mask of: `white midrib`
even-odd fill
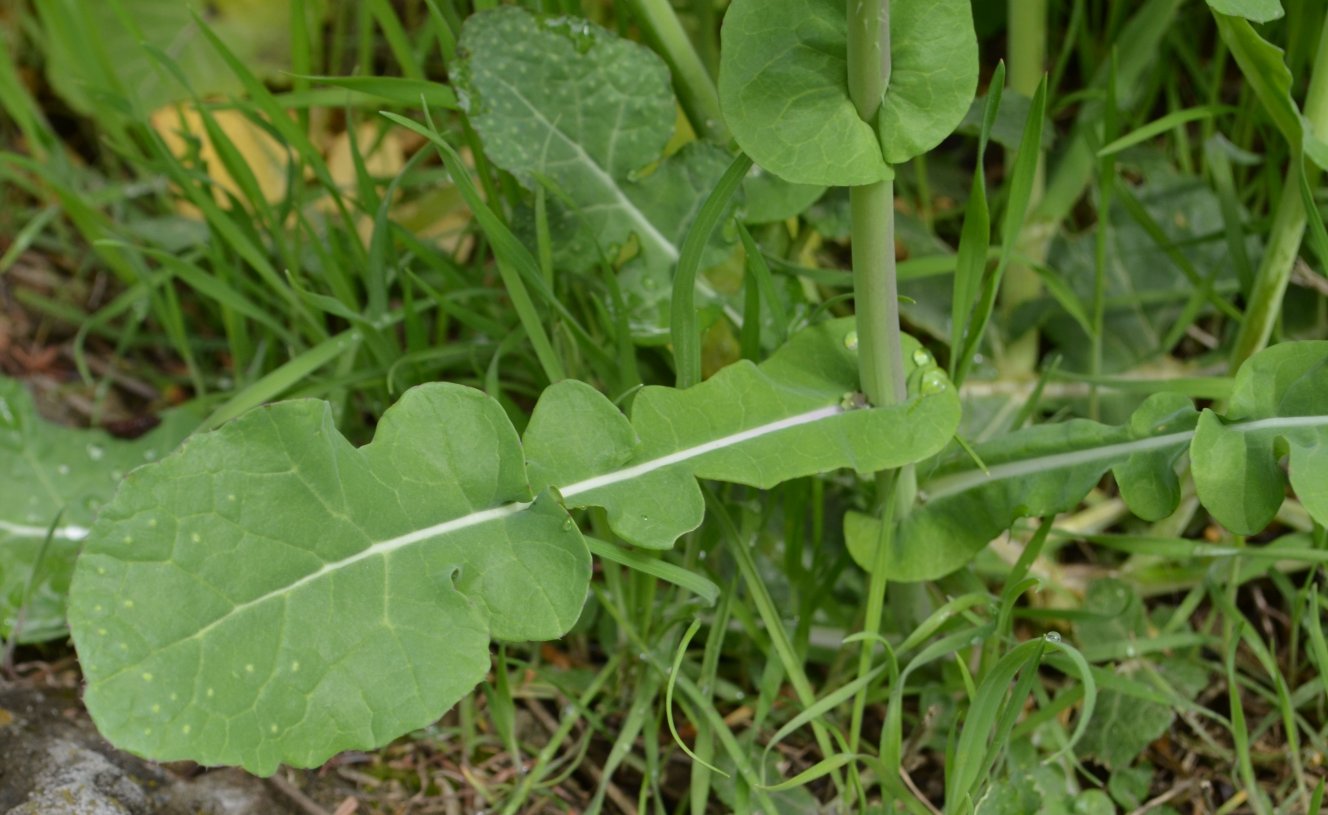
[[[413,544],[512,516],[529,508],[534,502],[515,502],[477,511],[373,544],[351,556],[326,564],[319,569],[295,581],[233,607],[227,612],[181,641],[197,639],[232,617],[248,609],[289,593],[367,559],[384,556]],[[840,405],[831,405],[802,413],[725,436],[628,467],[573,483],[559,490],[564,499],[636,479],[689,460],[751,440],[822,420],[844,412]]]
[[[549,128],[550,132],[556,134],[578,157],[594,179],[609,191],[619,206],[639,230],[639,237],[644,241],[656,246],[667,256],[670,263],[678,261],[679,249],[649,221],[634,203],[626,197],[614,178],[603,168],[574,140],[562,131],[555,122],[551,121],[514,86],[495,75],[495,80],[509,89],[539,123]]]
[[[1120,458],[1135,453],[1152,451],[1188,442],[1194,435],[1194,430],[1091,448],[1085,450],[1054,454],[989,467],[986,471],[974,470],[940,477],[920,485],[930,500],[960,493],[984,485],[1113,458]],[[1328,426],[1328,417],[1322,416],[1281,417],[1225,426],[1230,430],[1245,433],[1269,430]]]
[[[669,238],[659,231],[630,199],[622,191],[616,180],[575,141],[561,130],[555,122],[551,121],[515,87],[500,77],[495,77],[495,81],[507,87],[522,103],[540,123],[548,127],[550,134],[554,134],[575,153],[597,181],[611,193],[617,205],[639,230],[637,238],[658,248],[666,256],[668,263],[676,263],[680,257],[680,249]],[[713,299],[719,299],[719,294],[710,284],[698,275],[695,286],[706,296]],[[730,305],[725,302],[722,307],[727,317],[738,327],[742,327],[743,315]],[[543,157],[547,157],[547,148]]]

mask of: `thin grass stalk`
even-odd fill
[[[1030,98],[1036,93],[1043,78],[1047,56],[1047,0],[1020,0],[1009,4],[1007,34],[1008,81],[1012,90]],[[1043,289],[1033,264],[1044,262],[1055,225],[1042,218],[1031,218],[1020,232],[1016,248],[1019,256],[1032,262],[1013,261],[1006,271],[1001,288],[1001,311],[1007,322],[1020,305],[1038,297]],[[1008,375],[1030,375],[1036,367],[1038,359],[1039,331],[1034,327],[1008,344],[1000,361],[1003,372]],[[1036,211],[1045,190],[1045,150],[1039,153],[1029,204],[1031,210]],[[1008,151],[1007,168],[1014,164],[1014,151]]]
[[[1249,358],[1267,346],[1281,314],[1281,306],[1307,225],[1307,215],[1299,188],[1299,173],[1305,172],[1312,188],[1321,173],[1311,164],[1300,165],[1304,157],[1296,155],[1286,174],[1263,256],[1255,276],[1250,299],[1230,359],[1230,370],[1235,371]],[[1306,126],[1320,139],[1328,139],[1328,17],[1326,17],[1320,35],[1304,107]]]
[[[699,137],[719,142],[727,142],[730,136],[721,111],[716,86],[700,55],[683,28],[675,10],[668,0],[627,0],[627,5],[641,26],[650,44],[663,58],[669,67],[679,102]]]

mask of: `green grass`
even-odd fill
[[[844,510],[876,507],[874,486],[842,474],[787,483],[767,492],[726,485],[708,491],[708,522],[664,554],[623,548],[597,509],[582,518],[600,556],[590,598],[575,630],[556,644],[501,646],[488,684],[434,726],[373,754],[350,775],[366,811],[394,812],[414,796],[484,812],[1134,812],[1317,813],[1328,759],[1328,660],[1320,582],[1328,536],[1292,498],[1266,533],[1247,541],[1214,525],[1189,492],[1176,515],[1150,525],[1128,514],[1108,479],[1072,514],[1019,526],[960,571],[925,585],[890,584],[874,602],[872,581],[848,556],[838,524]],[[295,2],[287,72],[260,72],[207,32],[192,47],[216,49],[239,91],[220,99],[193,88],[203,125],[184,153],[172,151],[131,89],[112,84],[71,108],[42,73],[52,39],[78,43],[88,35],[71,3],[0,13],[0,167],[0,361],[7,372],[92,409],[85,421],[193,400],[212,428],[258,404],[297,396],[327,399],[350,438],[367,441],[378,416],[410,385],[441,380],[476,385],[500,401],[520,429],[541,389],[565,376],[584,380],[625,403],[642,384],[685,384],[743,356],[760,359],[793,330],[826,315],[850,314],[846,202],[832,196],[785,222],[743,224],[724,261],[704,269],[700,252],[730,190],[707,203],[685,249],[686,271],[738,292],[746,330],[727,324],[719,309],[675,309],[673,348],[632,333],[629,304],[651,295],[619,270],[634,246],[564,269],[556,216],[567,208],[553,187],[532,194],[485,156],[483,143],[443,84],[469,4],[455,0],[355,3]],[[1302,287],[1249,310],[1268,236],[1285,201],[1290,149],[1245,81],[1203,3],[1049,3],[1046,190],[1031,185],[1036,152],[1014,157],[992,136],[983,186],[970,184],[977,139],[956,135],[896,183],[903,323],[943,360],[951,360],[951,274],[990,324],[949,367],[967,374],[965,440],[1076,415],[1118,421],[1153,390],[1177,390],[1220,402],[1229,392],[1232,341],[1252,318],[1268,322],[1272,340],[1328,337],[1328,298]],[[583,15],[676,54],[698,83],[713,69],[718,5],[674,3],[695,52],[659,35],[661,4],[529,1],[530,9]],[[1287,18],[1260,31],[1286,48],[1294,99],[1304,99],[1325,12],[1314,0],[1286,0]],[[281,146],[283,195],[267,197],[253,153],[221,115],[236,115]],[[979,189],[1000,243],[955,256]],[[1025,322],[1041,331],[1039,368],[1002,364]],[[1006,46],[1006,21],[981,18],[985,78]],[[1043,258],[1005,215],[1028,209],[1051,236]],[[990,274],[1013,263],[1022,292],[997,310]],[[144,57],[165,85],[185,76],[168,49]],[[382,175],[371,159],[376,142],[399,146],[405,163]],[[349,172],[333,171],[328,143],[350,127]],[[1305,244],[1298,261],[1322,284],[1324,258]],[[87,48],[87,75],[114,78],[98,48]],[[1147,350],[1118,340],[1143,326],[1158,336]],[[60,351],[51,369],[27,362],[42,347]],[[54,644],[18,650],[20,661],[60,653]],[[683,97],[686,114],[710,107],[705,93]],[[1312,177],[1311,201],[1324,208],[1322,182]]]

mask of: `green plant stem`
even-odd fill
[[[1234,372],[1245,361],[1267,345],[1281,313],[1281,306],[1307,225],[1307,216],[1301,196],[1299,173],[1305,172],[1312,188],[1321,174],[1312,164],[1296,164],[1305,160],[1298,154],[1286,174],[1263,257],[1256,273],[1249,303],[1232,352],[1229,368]],[[1325,19],[1314,62],[1304,108],[1307,125],[1320,139],[1328,138],[1328,19]]]
[[[851,189],[852,256],[860,377],[864,393],[872,405],[889,405],[906,399],[899,321],[897,274],[894,247],[894,195],[892,179]],[[889,0],[847,0],[849,21],[847,43],[849,92],[860,118],[873,124],[891,76]],[[859,658],[858,677],[869,674],[876,635],[880,632],[887,579],[883,563],[889,532],[885,531],[879,544],[878,567],[870,574],[863,628],[866,635]],[[878,500],[886,528],[892,529],[895,518],[905,515],[912,503],[916,488],[911,468],[878,474]],[[866,703],[866,687],[854,697],[849,743],[850,751],[857,750]]]
[[[631,12],[640,24],[650,44],[663,58],[669,67],[680,103],[698,136],[712,141],[727,142],[730,136],[721,111],[716,86],[696,49],[684,30],[678,17],[669,0],[626,0]]]
[[[1047,0],[1019,0],[1009,4],[1007,57],[1009,86],[1017,92],[1030,98],[1036,93],[1044,75],[1047,52]],[[1001,311],[1007,322],[1021,304],[1037,298],[1041,292],[1041,280],[1032,265],[1015,261],[1007,268],[1001,287]],[[1034,327],[1007,345],[1000,362],[1003,373],[1016,376],[1031,374],[1038,361],[1039,333]],[[1017,254],[1036,264],[1045,260],[1054,226],[1044,219],[1032,217],[1020,232],[1016,248]],[[1045,190],[1045,150],[1039,155],[1029,202],[1030,208],[1035,212]],[[1014,164],[1014,151],[1009,152],[1007,164]]]
[[[898,296],[894,248],[893,180],[851,188],[852,258],[860,373],[864,393],[873,405],[888,405],[905,399],[899,327]],[[849,23],[847,41],[849,94],[862,120],[873,124],[890,77],[889,0],[847,0]]]
[[[872,405],[888,405],[903,401],[906,397],[899,326],[898,292],[894,248],[893,181],[887,180],[870,185],[850,188],[852,222],[852,261],[860,375],[864,392]]]

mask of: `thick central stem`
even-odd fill
[[[850,189],[852,221],[852,255],[860,379],[864,393],[873,406],[901,403],[907,398],[903,365],[894,241],[894,196],[892,179]],[[867,126],[877,132],[876,119],[892,74],[888,0],[848,0],[848,84],[852,103]],[[884,521],[869,582],[863,626],[864,638],[857,671],[860,678],[868,676],[883,615],[886,584],[886,562],[895,523],[912,504],[915,486],[911,467],[877,474],[877,502]],[[854,698],[849,737],[850,751],[856,751],[861,736],[867,698],[866,685]]]
[[[855,301],[855,315],[858,340],[860,377],[864,393],[872,405],[887,405],[904,401],[906,397],[899,324],[898,294],[894,248],[893,181],[883,181],[874,184],[850,188],[852,223],[852,259]]]
[[[898,297],[894,245],[893,181],[884,181],[851,189],[852,245],[856,322],[859,345],[860,377],[865,395],[872,404],[885,405],[903,401],[906,396],[899,331]],[[848,0],[848,83],[851,99],[864,123],[873,128],[890,76],[889,0]]]

